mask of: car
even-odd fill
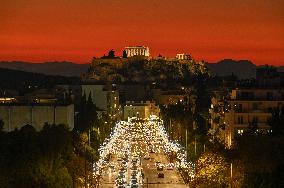
[[[158,166],[161,162],[160,161],[156,161],[155,165]]]
[[[137,180],[137,176],[136,175],[132,175],[131,178],[131,180]]]
[[[126,188],[127,186],[126,182],[122,182],[118,183],[118,188]]]
[[[116,182],[118,185],[123,184],[126,182],[124,179],[116,179]]]
[[[138,184],[138,182],[132,182],[131,185],[131,187],[139,187]]]
[[[123,161],[123,159],[119,157],[120,158],[117,158],[118,163],[119,161]]]
[[[120,175],[124,175],[124,171],[122,171],[120,170],[118,174]]]
[[[164,178],[164,173],[158,173],[158,178]]]
[[[109,168],[111,172],[114,172],[115,170],[115,166],[114,165],[110,165]]]
[[[133,170],[137,170],[138,166],[137,165],[133,166],[135,165],[131,166],[131,168],[129,169]]]
[[[115,181],[118,183],[121,183],[126,181],[126,178],[124,177],[116,177]]]
[[[132,162],[138,162],[138,158],[134,158],[133,157]]]
[[[125,178],[125,173],[121,171],[119,171],[118,176],[118,178],[122,179]]]
[[[174,168],[174,164],[173,163],[169,163],[167,166],[167,170],[173,170]]]
[[[137,170],[133,170],[131,174],[131,176],[137,176],[138,172],[137,174]]]
[[[163,171],[163,166],[162,165],[158,165],[157,168],[158,171]]]
[[[123,157],[122,159],[127,162],[128,162],[128,158],[127,157]]]
[[[137,179],[132,179],[131,182],[131,184],[138,184],[138,183]]]
[[[133,166],[137,166],[138,163],[136,162],[131,162],[132,167]]]
[[[127,171],[127,167],[126,166],[122,166],[119,170],[124,173]]]
[[[145,160],[149,160],[150,159],[150,155],[148,154],[147,153],[144,157]]]

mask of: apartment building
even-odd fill
[[[269,120],[272,116],[271,112],[275,108],[282,107],[284,104],[284,89],[273,89],[253,88],[248,89],[234,89],[231,91],[229,99],[223,100],[212,98],[212,103],[211,108],[209,111],[211,115],[211,131],[214,133],[219,133],[219,137],[229,148],[232,145],[235,135],[239,134],[243,134],[245,130],[252,128],[259,132],[265,133],[270,131]]]

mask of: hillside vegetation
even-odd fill
[[[183,61],[173,60],[171,61],[163,59],[153,59],[149,60],[137,57],[135,58],[130,58],[124,61],[118,61],[117,64],[112,61],[98,60],[92,63],[92,65],[88,71],[88,78],[90,78],[101,81],[111,81],[119,83],[127,82],[142,83],[150,83],[154,82],[159,83],[176,83],[188,85],[192,84],[193,80],[199,75],[209,75],[208,70],[206,67],[204,62],[198,62],[191,60]]]

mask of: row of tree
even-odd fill
[[[51,187],[83,187],[88,185],[93,186],[97,183],[93,176],[94,164],[99,158],[98,149],[103,140],[109,135],[114,122],[108,116],[104,115],[100,118],[97,117],[96,107],[93,103],[90,94],[87,100],[85,95],[81,98],[81,102],[77,108],[78,113],[75,118],[75,128],[71,131],[64,125],[53,125],[45,124],[41,131],[37,131],[30,125],[24,125],[21,129],[8,132],[3,132],[3,121],[0,121],[0,187]]]
[[[15,130],[11,132],[6,132],[0,131],[0,187],[72,187],[73,182],[72,179],[71,171],[75,171],[75,166],[69,165],[75,156],[73,151],[72,138],[72,133],[63,125],[49,125],[47,123],[39,133],[31,125],[26,125],[19,130]]]

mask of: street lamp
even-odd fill
[[[187,136],[188,138],[188,132],[186,128],[186,161],[188,161],[188,141]]]
[[[230,183],[230,187],[232,188],[233,187],[232,183],[233,185],[233,165],[231,162],[230,169],[230,178],[231,182]]]

